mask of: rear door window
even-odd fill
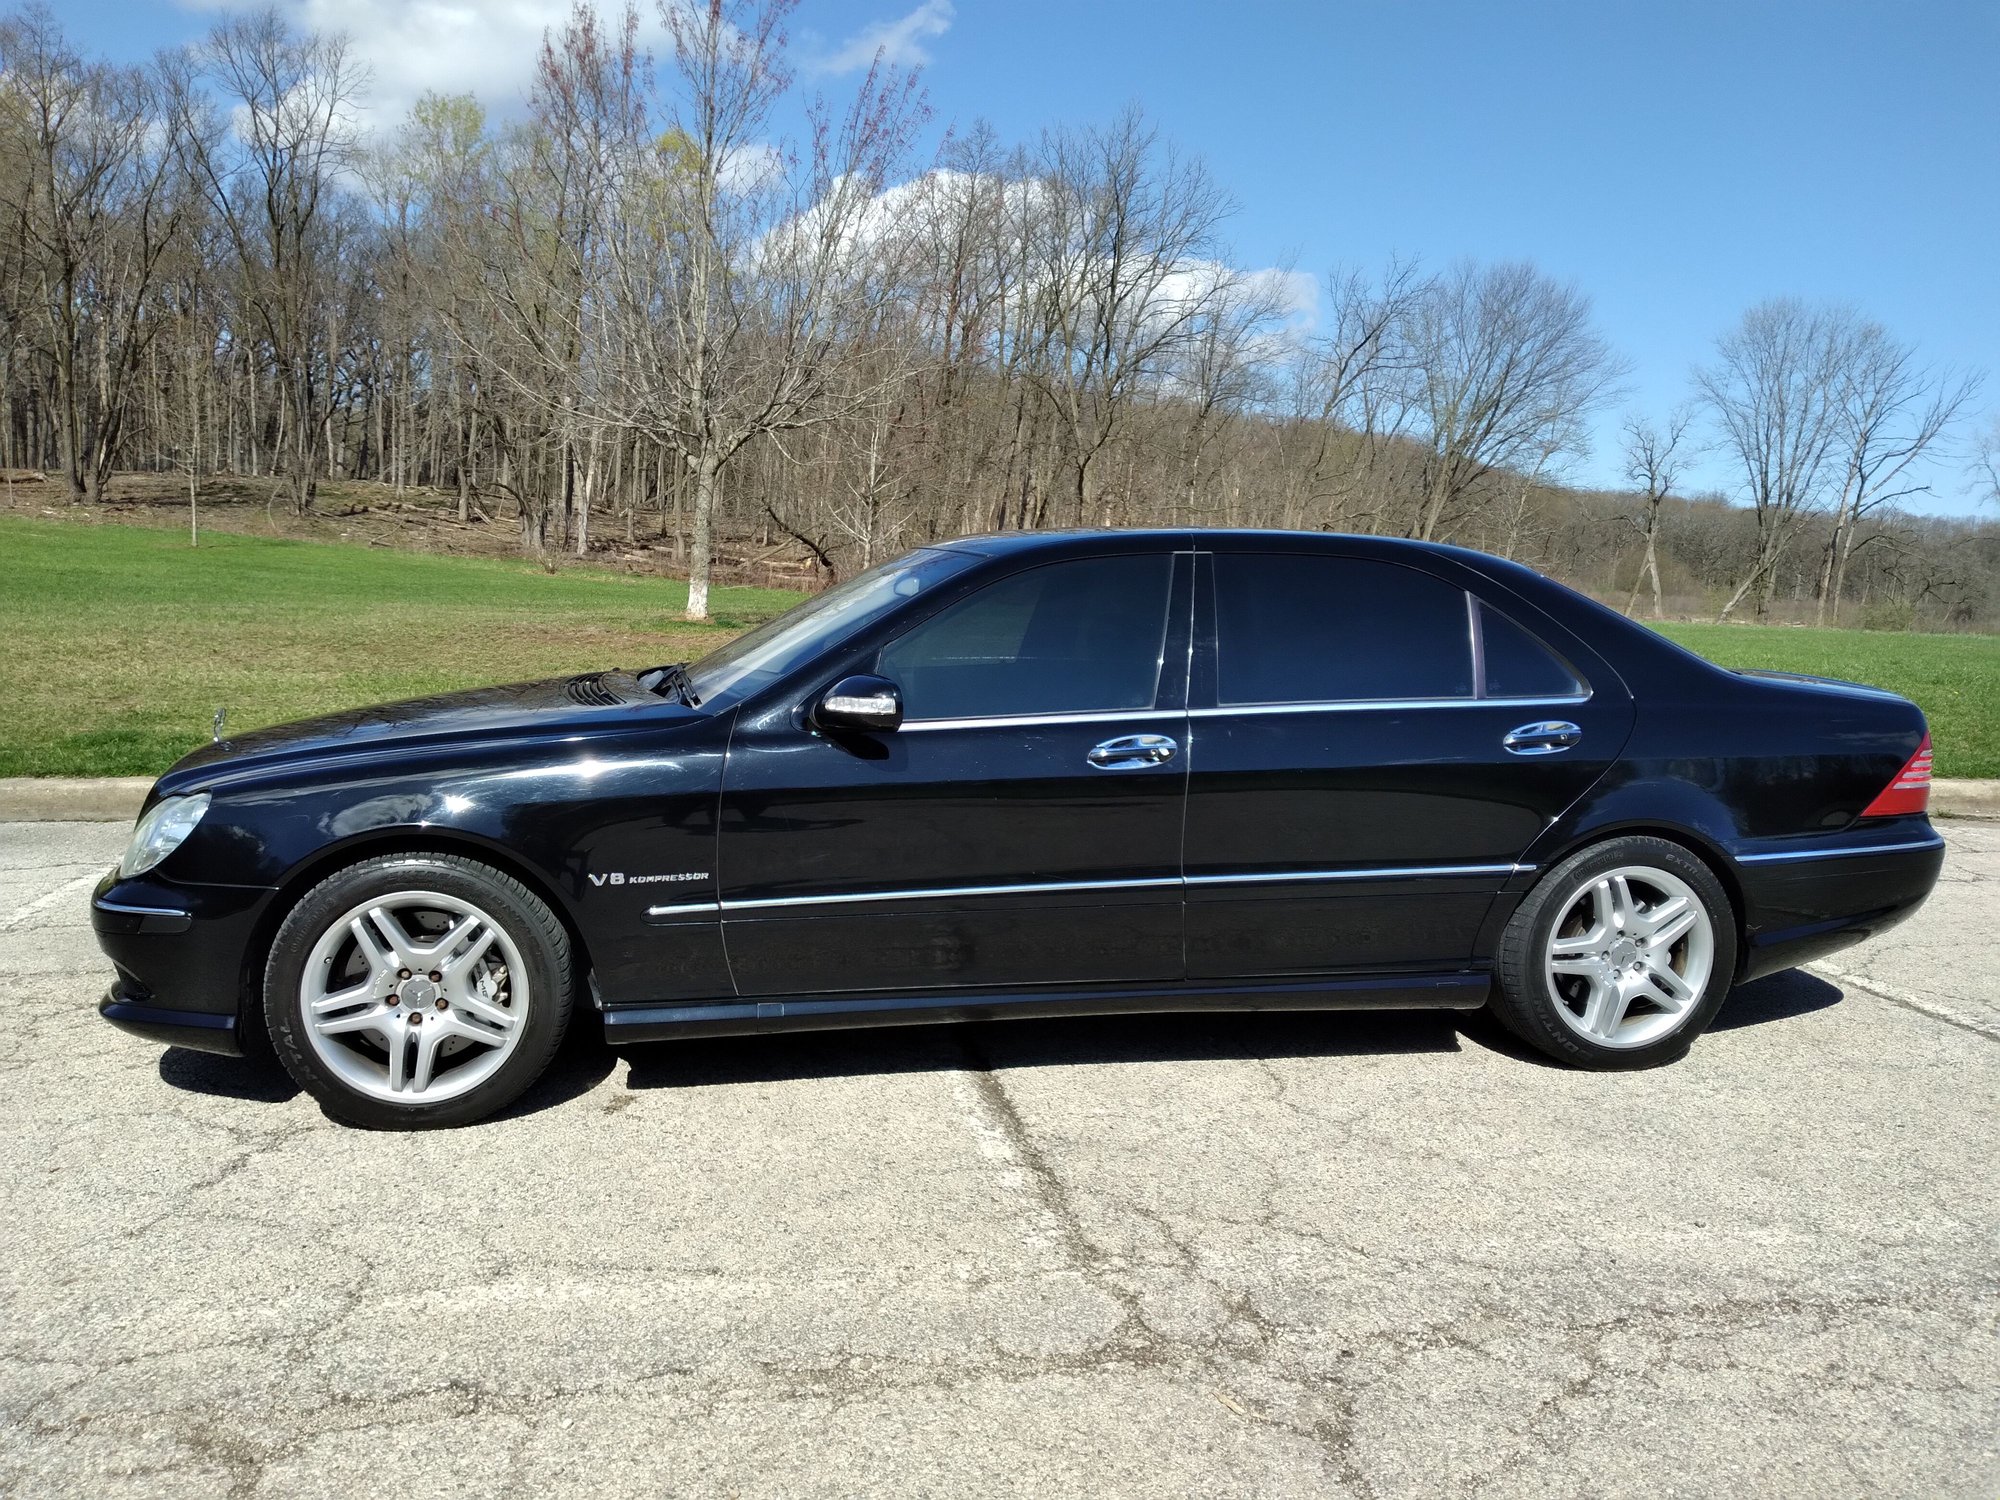
[[[1224,705],[1470,698],[1475,692],[1470,622],[1465,591],[1423,572],[1394,563],[1332,556],[1217,553],[1211,559],[1216,617],[1218,702]]]

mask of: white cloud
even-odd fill
[[[518,115],[530,86],[545,31],[563,26],[571,11],[570,0],[279,0],[278,12],[296,28],[348,36],[355,60],[366,67],[370,81],[361,113],[368,129],[393,128],[424,92],[475,93],[491,115]],[[655,6],[641,6],[641,45],[661,53],[666,42]],[[258,9],[259,0],[193,0],[189,8],[228,11]],[[603,24],[615,34],[623,6],[616,0],[592,0]]]
[[[729,152],[720,163],[718,173],[721,184],[732,192],[757,193],[776,186],[781,182],[787,163],[783,151],[775,145],[767,143],[753,143]]]
[[[871,23],[829,53],[809,64],[813,72],[835,74],[858,71],[871,65],[879,55],[885,64],[910,67],[926,65],[932,60],[925,43],[943,36],[950,29],[955,13],[951,0],[926,0],[897,20]]]

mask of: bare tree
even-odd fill
[[[669,90],[624,159],[620,222],[608,264],[620,310],[616,353],[602,364],[612,419],[678,452],[695,482],[687,618],[707,619],[717,505],[724,468],[748,443],[834,420],[867,396],[867,386],[838,378],[843,359],[866,360],[879,306],[900,293],[876,254],[876,197],[905,153],[924,108],[913,75],[878,63],[839,112],[816,104],[804,154],[769,143],[773,106],[790,84],[784,23],[794,0],[715,0],[696,8],[662,0],[661,13],[672,40]]]
[[[1575,287],[1556,282],[1525,262],[1482,267],[1467,261],[1428,286],[1405,313],[1401,335],[1414,376],[1407,399],[1415,410],[1417,435],[1426,445],[1420,513],[1412,534],[1429,541],[1451,525],[1477,484],[1496,468],[1538,473],[1552,457],[1582,449],[1586,418],[1612,396],[1625,367],[1591,325],[1589,300]]]
[[[1364,530],[1376,531],[1394,482],[1401,437],[1414,409],[1405,398],[1413,365],[1402,335],[1419,302],[1432,292],[1415,261],[1394,260],[1377,283],[1359,270],[1336,271],[1327,277],[1328,332],[1301,345],[1294,360],[1291,382],[1293,419],[1309,434],[1303,465],[1312,513],[1330,507],[1326,521],[1358,520]]]
[[[1201,164],[1166,146],[1140,112],[1132,107],[1106,129],[1045,132],[1036,166],[1036,223],[1028,244],[1030,286],[1044,347],[1028,370],[1058,410],[1067,438],[1075,523],[1096,521],[1097,464],[1136,400],[1165,381],[1205,324],[1227,319],[1232,287],[1220,264],[1219,228],[1232,206]]]
[[[1717,427],[1721,443],[1741,467],[1744,494],[1754,510],[1757,536],[1754,556],[1717,618],[1726,619],[1753,591],[1757,616],[1766,614],[1779,562],[1805,521],[1823,506],[1831,486],[1838,482],[1836,452],[1845,419],[1843,399],[1858,321],[1846,307],[1812,307],[1796,299],[1778,298],[1749,309],[1737,327],[1717,340],[1715,362],[1696,371],[1696,388]]]
[[[1865,322],[1853,330],[1842,374],[1840,449],[1844,451],[1845,470],[1831,534],[1824,550],[1814,623],[1839,619],[1839,601],[1849,567],[1865,517],[1930,488],[1916,482],[1915,473],[1976,395],[1981,382],[1976,376],[1927,369],[1918,364],[1915,346],[1895,339],[1879,323]]]
[[[1688,455],[1688,434],[1696,413],[1690,405],[1681,405],[1672,410],[1662,425],[1638,415],[1629,416],[1624,424],[1624,478],[1637,489],[1642,501],[1639,514],[1628,519],[1642,537],[1644,547],[1641,565],[1623,613],[1631,617],[1646,581],[1651,581],[1654,620],[1663,618],[1662,592],[1658,563],[1662,505],[1678,484]]]
[[[2000,504],[2000,414],[1996,414],[1979,439],[1976,447],[1973,471],[1981,498],[1989,503]]]
[[[1181,435],[1175,462],[1181,473],[1179,521],[1191,520],[1200,508],[1204,459],[1227,426],[1239,416],[1267,402],[1273,387],[1273,351],[1291,307],[1285,268],[1249,276],[1219,264],[1208,271],[1196,297],[1201,307],[1169,372],[1169,390],[1182,407]]]
[[[23,268],[35,289],[34,305],[45,327],[64,477],[73,498],[102,498],[114,466],[131,395],[154,326],[145,315],[153,277],[177,230],[183,200],[171,191],[172,137],[153,78],[143,71],[86,62],[68,45],[53,15],[38,5],[0,24],[0,65],[13,105],[6,116],[17,137],[17,169],[0,175],[0,205],[21,237]]]
[[[179,94],[190,168],[205,191],[232,246],[246,306],[273,360],[284,422],[280,450],[294,508],[302,515],[311,507],[317,479],[329,456],[329,419],[339,395],[336,386],[341,351],[329,341],[339,319],[328,298],[338,296],[337,217],[339,181],[356,160],[351,108],[363,81],[341,37],[293,34],[272,9],[230,19],[213,29],[201,57],[209,78],[229,111],[224,118],[191,86]]]

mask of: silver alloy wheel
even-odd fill
[[[299,985],[306,1036],[315,1054],[344,1084],[372,1098],[405,1105],[430,1104],[462,1095],[492,1076],[513,1052],[523,1033],[531,998],[525,965],[513,940],[490,915],[461,898],[433,891],[408,890],[369,899],[328,925],[309,956]]]
[[[1714,958],[1714,933],[1708,913],[1697,893],[1680,877],[1656,867],[1633,865],[1591,876],[1561,902],[1545,954],[1545,978],[1558,1015],[1576,1034],[1604,1048],[1639,1048],[1666,1038],[1685,1024],[1708,986]]]

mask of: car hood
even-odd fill
[[[475,689],[367,707],[233,735],[191,752],[159,780],[160,794],[187,793],[240,772],[296,763],[340,761],[472,743],[614,732],[635,727],[661,727],[702,718],[698,711],[647,692],[630,673],[611,672]]]

